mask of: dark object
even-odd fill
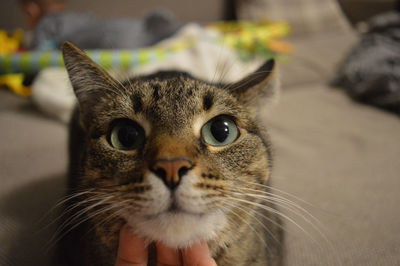
[[[332,83],[336,86],[344,88],[353,99],[385,109],[396,113],[400,115],[400,12],[391,12],[376,16],[366,22],[367,30],[363,35],[360,42],[353,48],[339,68],[336,76]]]
[[[392,0],[369,0],[365,1],[355,0],[338,0],[337,2],[339,3],[342,10],[346,16],[349,21],[354,25],[360,22],[366,21],[374,16],[388,12],[396,9],[399,5],[400,1]]]
[[[175,33],[179,29],[180,24],[174,15],[165,10],[158,10],[149,14],[143,19],[131,19],[127,18],[102,20],[88,13],[60,12],[51,14],[44,17],[37,26],[34,31],[33,40],[30,48],[36,50],[44,50],[59,49],[64,41],[71,41],[77,44],[83,49],[134,49],[152,45]]]

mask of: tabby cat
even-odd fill
[[[230,84],[213,84],[199,80],[184,72],[170,71],[132,78],[124,82],[119,82],[104,71],[75,46],[67,41],[62,48],[65,64],[79,104],[73,116],[70,129],[70,154],[68,198],[64,212],[66,219],[61,226],[59,256],[65,265],[113,265],[116,255],[120,228],[127,222],[137,234],[150,242],[159,241],[170,247],[182,248],[201,240],[207,241],[212,255],[218,265],[282,265],[282,230],[275,206],[251,194],[266,195],[271,173],[271,159],[270,142],[256,120],[257,111],[276,90],[276,80],[273,76],[275,61],[270,59],[255,72],[238,82]],[[150,243],[149,264],[153,264],[156,251]]]

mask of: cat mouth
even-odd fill
[[[146,218],[151,219],[157,218],[164,215],[178,215],[176,216],[183,215],[196,216],[200,217],[204,215],[205,215],[205,213],[193,212],[189,210],[187,210],[178,205],[179,204],[175,201],[177,200],[172,200],[168,207],[166,209],[159,212],[158,213],[147,216]]]
[[[207,241],[216,237],[216,235],[226,227],[226,217],[223,212],[195,213],[186,211],[181,208],[168,208],[154,215],[142,217],[135,216],[127,218],[127,221],[131,226],[136,234],[141,236],[151,242],[154,241],[163,243],[167,246],[173,248],[183,248],[189,246],[194,243],[202,240]]]
[[[180,208],[174,199],[166,211],[167,212],[175,213],[178,212],[182,212],[182,211],[184,212],[181,207]]]

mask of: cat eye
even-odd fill
[[[110,132],[109,141],[111,145],[115,148],[121,150],[133,150],[138,148],[144,144],[145,138],[145,134],[144,130],[140,125],[135,122],[128,119],[115,120],[117,121],[112,123],[112,127]]]
[[[214,118],[209,121],[203,126],[201,130],[201,134],[203,141],[210,145],[215,146],[224,146],[233,143],[237,139],[239,135],[239,131],[234,121],[230,118],[226,116],[219,116]]]

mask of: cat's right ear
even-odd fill
[[[271,59],[267,61],[254,72],[240,80],[235,83],[225,86],[241,103],[247,106],[250,111],[254,114],[261,112],[259,111],[267,106],[275,105],[274,104],[277,100],[279,92],[279,79],[277,76],[276,63],[274,59]]]
[[[93,117],[92,113],[96,104],[100,102],[102,98],[106,96],[110,93],[115,93],[120,87],[119,83],[103,70],[82,51],[73,44],[69,42],[65,42],[62,46],[62,52],[66,68],[73,88],[78,100],[81,117],[81,123],[84,128],[92,121]]]

